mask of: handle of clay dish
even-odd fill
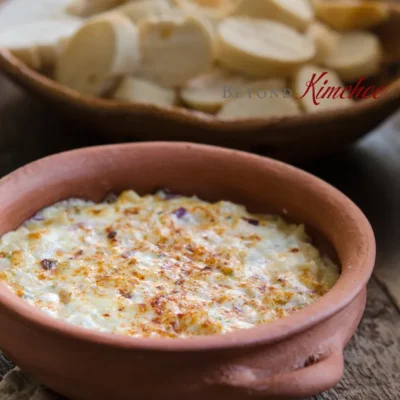
[[[227,386],[253,394],[257,397],[269,396],[274,397],[307,397],[328,390],[337,384],[340,380],[343,374],[343,367],[344,363],[342,350],[337,349],[325,358],[320,360],[309,366],[274,376],[262,377],[262,371],[252,369],[248,367],[241,367],[235,368],[227,373],[225,372],[218,380],[220,385]]]

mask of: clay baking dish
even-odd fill
[[[5,50],[0,50],[0,70],[13,81],[40,99],[45,101],[62,115],[89,129],[102,134],[114,141],[134,139],[145,140],[168,140],[187,141],[220,145],[254,152],[291,162],[329,153],[342,148],[371,131],[400,107],[400,5],[391,3],[391,17],[376,30],[384,47],[385,59],[380,74],[370,79],[367,87],[371,84],[375,86],[389,85],[389,91],[380,100],[364,100],[349,108],[335,111],[304,115],[293,117],[223,121],[203,113],[175,107],[163,107],[120,102],[86,96],[59,84],[27,67]]]
[[[166,187],[184,194],[194,194],[211,201],[225,199],[244,204],[252,211],[282,213],[289,219],[305,223],[310,232],[318,232],[316,238],[325,238],[335,251],[342,267],[341,278],[330,292],[310,306],[288,317],[266,325],[222,335],[199,337],[192,339],[141,339],[90,331],[52,318],[26,303],[0,283],[0,348],[26,372],[58,392],[76,400],[125,400],[136,398],[141,400],[186,399],[234,400],[303,397],[327,390],[340,380],[343,370],[343,349],[356,329],[365,307],[367,282],[371,274],[375,258],[375,244],[373,232],[365,216],[350,200],[330,185],[307,173],[277,161],[237,151],[210,146],[181,143],[154,142],[150,143],[115,145],[82,149],[48,157],[28,165],[0,180],[0,235],[15,228],[38,210],[62,199],[80,197],[98,201],[108,193],[132,188],[141,193],[148,193],[159,187]]]

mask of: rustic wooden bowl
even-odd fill
[[[390,84],[390,89],[380,100],[363,100],[348,109],[292,117],[228,121],[219,121],[215,117],[191,110],[173,107],[167,108],[156,106],[125,103],[82,95],[30,69],[4,49],[0,49],[0,70],[16,83],[41,99],[46,101],[62,114],[99,133],[113,140],[180,140],[222,145],[260,153],[289,161],[296,161],[310,157],[326,154],[339,149],[361,137],[373,129],[400,107],[400,6],[392,5],[391,18],[376,30],[380,37],[385,49],[385,62],[379,75],[369,81],[375,85]]]

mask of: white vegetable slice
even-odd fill
[[[184,88],[180,92],[181,98],[183,102],[192,108],[206,112],[214,113],[218,111],[224,103],[230,100],[232,96],[232,92],[234,93],[239,89],[240,91],[246,82],[246,79],[238,75],[231,73],[219,68],[215,68],[215,69],[188,82]]]
[[[218,30],[217,43],[218,58],[221,64],[234,71],[243,73],[252,77],[261,78],[273,76],[291,76],[298,67],[312,59],[315,55],[315,47],[311,40],[293,29],[278,22],[244,17],[231,17],[224,20],[220,25]]]
[[[36,69],[52,66],[55,64],[58,53],[58,45],[59,41],[70,36],[79,29],[82,23],[79,19],[61,19],[57,20],[43,20],[27,24],[17,25],[0,33],[0,47],[5,47],[30,66]]]
[[[67,5],[66,9],[69,14],[77,16],[86,17],[92,16],[99,13],[109,10],[122,4],[127,2],[129,0],[71,0],[69,4]]]
[[[265,18],[275,20],[291,26],[300,30],[305,30],[308,25],[314,20],[314,11],[312,6],[308,0],[238,0],[234,14],[239,15],[247,16],[255,18]]]
[[[353,100],[349,98],[349,93],[342,90],[345,86],[337,74],[333,71],[321,68],[311,65],[305,65],[297,73],[294,80],[294,90],[296,97],[300,98],[299,100],[302,107],[306,112],[311,113],[349,107],[353,105]],[[313,84],[309,88],[309,81]],[[322,75],[327,72],[325,76]]]
[[[122,14],[130,19],[133,23],[137,24],[141,21],[151,17],[161,17],[165,15],[169,15],[176,12],[175,8],[171,4],[168,0],[138,0],[140,1],[131,2],[120,6],[112,10],[112,12],[118,13]]]
[[[149,81],[144,80],[131,77],[125,77],[122,81],[113,95],[113,98],[120,100],[138,103],[145,103],[163,106],[173,106],[177,100],[177,95],[174,89],[164,88]]]
[[[100,95],[110,83],[113,78],[135,72],[139,59],[138,50],[138,40],[137,29],[128,18],[118,15],[108,15],[89,20],[67,43],[58,60],[56,71],[56,80],[61,83],[82,93],[94,95]]]
[[[262,98],[263,94],[259,95],[253,93],[251,97],[247,97],[235,99],[225,104],[217,115],[220,119],[236,119],[259,118],[284,117],[300,115],[301,111],[297,102],[293,99],[289,97],[286,98],[282,95],[277,97],[266,94],[265,98]]]
[[[366,77],[371,76],[379,72],[383,51],[379,39],[376,35],[370,32],[350,32],[340,36],[338,44],[336,48],[325,61],[326,66],[336,71],[343,80],[349,82],[357,80],[361,77]]]
[[[368,29],[385,21],[390,16],[390,11],[389,2],[379,1],[365,1],[343,0],[313,0],[315,11],[318,18],[337,30],[359,30]]]
[[[333,30],[325,24],[320,22],[315,22],[311,24],[306,32],[306,36],[311,40],[312,40],[316,48],[316,55],[313,61],[318,64],[323,64],[326,59],[334,52],[338,45],[339,39],[339,33]]]
[[[197,15],[200,15],[209,20],[215,28],[221,23],[223,19],[232,14],[234,10],[234,5],[236,0],[214,0],[216,1],[208,0],[175,0],[175,4],[183,10],[183,11]]]
[[[213,40],[212,27],[200,18],[189,15],[172,15],[163,17],[147,19],[138,25],[139,32],[140,50],[142,57],[140,68],[137,75],[166,87],[179,86],[198,75],[207,71],[212,65],[215,53]]]
[[[203,7],[210,7],[214,8],[223,7],[229,0],[189,0]]]

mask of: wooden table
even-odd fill
[[[384,127],[369,136],[347,151],[323,160],[315,161],[302,166],[330,182],[346,193],[360,206],[370,219],[376,233],[378,248],[378,259],[375,273],[369,284],[368,302],[364,317],[356,334],[346,349],[346,368],[344,378],[335,389],[315,397],[314,399],[345,400],[393,400],[400,399],[400,215],[400,112],[397,117]],[[93,134],[81,131],[71,124],[59,119],[48,109],[29,98],[5,79],[0,77],[0,176],[5,174],[28,162],[46,155],[67,149],[97,144],[104,142]],[[13,366],[4,359],[0,357],[0,379]]]

